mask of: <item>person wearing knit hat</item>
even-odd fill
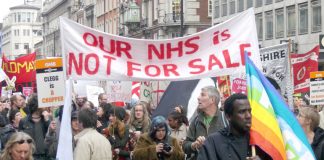
[[[110,113],[109,120],[110,122],[108,128],[105,130],[108,130],[108,134],[107,137],[110,142],[112,146],[113,154],[113,160],[118,160],[130,158],[130,153],[131,149],[127,146],[130,146],[127,144],[129,140],[129,126],[124,123],[123,120],[125,118],[126,112],[124,108],[118,107],[112,107]]]
[[[153,159],[156,160],[181,160],[185,159],[185,155],[180,146],[176,138],[170,136],[170,129],[167,123],[165,118],[162,116],[157,116],[152,119],[152,123],[150,127],[149,132],[147,133],[142,134],[136,143],[136,145],[134,149],[132,159],[135,160]]]

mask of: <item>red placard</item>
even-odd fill
[[[303,54],[291,54],[291,62],[293,71],[294,85],[294,93],[302,93],[309,92],[309,84],[310,72],[313,72],[318,70],[318,61],[319,51],[319,47],[317,44],[317,46],[308,52]]]
[[[33,92],[33,87],[23,87],[23,95],[27,96],[28,98]]]
[[[15,84],[16,90],[21,92],[23,91],[23,87],[32,87],[36,90],[36,76],[35,63],[36,53],[31,53],[20,57],[15,60],[8,60],[4,55],[2,58],[2,68],[11,80],[14,76],[16,76],[16,80]]]

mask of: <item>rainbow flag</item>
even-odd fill
[[[247,55],[245,53],[246,70],[247,78],[248,98],[252,108],[252,124],[250,132],[250,141],[251,145],[256,145],[258,146],[275,160],[316,160],[315,156],[303,130],[294,115],[289,109],[288,105],[286,103],[275,89],[265,77],[257,68]]]

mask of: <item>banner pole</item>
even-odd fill
[[[291,48],[292,44],[291,43],[291,39],[289,39],[288,42],[288,67],[290,68],[288,68],[290,72],[290,76],[289,74],[291,80],[292,86],[292,93],[294,93],[294,84],[293,73],[293,69],[291,65]],[[293,106],[291,106],[290,109],[293,109]]]
[[[292,45],[291,40],[290,38],[288,41],[288,67],[290,68],[288,68],[290,72],[290,76],[289,74],[291,81],[291,86],[292,94],[294,94],[294,81],[293,72],[293,68],[291,64],[291,49]],[[292,105],[290,108],[293,112],[294,109],[293,104],[289,104]],[[290,96],[292,96],[291,94]]]

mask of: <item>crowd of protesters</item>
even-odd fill
[[[198,99],[198,106],[194,118],[189,122],[186,116],[186,108],[180,105],[175,105],[167,117],[157,116],[151,117],[152,109],[148,102],[139,102],[132,106],[118,107],[111,103],[107,103],[107,95],[103,93],[98,96],[99,105],[95,106],[84,97],[76,96],[72,103],[71,124],[73,140],[74,160],[99,160],[103,159],[124,160],[185,160],[205,160],[209,159],[218,160],[229,159],[233,160],[248,159],[252,160],[261,159],[272,159],[268,155],[257,147],[257,155],[252,155],[249,145],[249,132],[251,125],[251,107],[246,96],[242,94],[234,94],[226,99],[222,97],[216,87],[208,86],[202,88]],[[37,94],[32,94],[27,101],[23,95],[14,95],[10,98],[0,97],[0,136],[1,160],[47,160],[56,159],[60,128],[63,114],[63,106],[47,108],[38,108]],[[317,159],[324,159],[324,112],[319,108],[303,105],[295,107],[296,116],[305,132]],[[220,100],[222,108],[218,107]]]

